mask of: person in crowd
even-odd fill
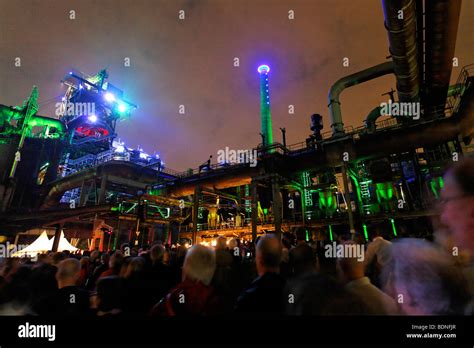
[[[234,292],[236,285],[234,282],[233,264],[234,264],[233,252],[239,253],[238,249],[229,250],[227,247],[227,239],[223,236],[219,236],[216,241],[215,251],[216,257],[216,268],[213,279],[212,285],[220,299],[223,307],[223,311],[230,312],[234,306],[235,299],[238,294]],[[236,242],[234,247],[236,249]]]
[[[384,233],[381,229],[381,226],[377,226],[374,231],[372,241],[368,244],[367,249],[365,256],[365,267],[367,267],[374,262],[378,264],[380,268],[382,267],[390,261],[391,254],[390,249],[392,243],[384,238]]]
[[[293,280],[285,291],[286,314],[291,315],[317,316],[336,315],[366,315],[370,312],[363,302],[345,289],[342,285],[327,274],[307,273],[301,277]]]
[[[227,242],[226,237],[222,236],[219,236],[216,240],[215,252],[216,256],[216,263],[217,267],[229,267],[232,265],[233,259],[232,261],[232,256],[227,249]]]
[[[178,284],[182,279],[182,269],[185,257],[188,250],[184,245],[179,245],[177,248],[174,244],[170,246],[170,262],[169,262],[172,273],[175,276],[173,280],[173,284]]]
[[[289,256],[289,260],[292,272],[293,277],[298,277],[306,273],[310,273],[315,271],[316,263],[315,253],[313,249],[307,244],[306,239],[306,230],[302,227],[298,227],[295,232],[296,238],[296,246],[290,250]]]
[[[219,309],[219,299],[215,294],[213,289],[210,285],[216,268],[216,262],[215,251],[202,245],[194,245],[187,252],[184,262],[182,274],[182,282],[169,292],[151,311],[151,316],[191,316],[204,315],[202,316],[217,314]]]
[[[242,262],[242,249],[240,245],[239,244],[239,240],[235,238],[231,238],[228,243],[228,248],[229,252],[233,259],[232,264],[233,266],[240,265]]]
[[[88,265],[87,274],[86,289],[91,290],[95,289],[95,282],[97,278],[95,278],[95,271],[98,266],[100,266],[101,262],[101,255],[99,250],[96,250],[92,251],[89,257],[89,261]]]
[[[109,268],[110,255],[107,253],[105,252],[101,254],[100,258],[100,262],[96,267],[93,273],[93,277],[95,283],[96,282],[103,272],[107,271]]]
[[[122,300],[123,286],[123,280],[117,276],[109,276],[98,279],[95,296],[92,297],[92,307],[95,311],[98,318],[119,318],[124,317]]]
[[[392,254],[391,261],[383,266],[382,273],[384,292],[396,300],[400,307],[402,314],[411,315],[457,315],[464,314],[470,299],[467,282],[458,266],[454,262],[453,257],[431,243],[422,239],[406,238],[392,242]]]
[[[152,297],[153,304],[161,299],[170,289],[173,285],[173,279],[170,268],[168,265],[163,262],[163,260],[165,253],[165,247],[161,244],[157,244],[151,247],[150,254],[151,262],[150,277]]]
[[[331,257],[327,257],[326,250],[327,246],[333,247],[333,242],[328,238],[326,239],[321,239],[318,243],[316,248],[317,262],[317,266],[316,268],[318,273],[322,273],[333,277],[337,277],[336,262],[335,258]]]
[[[287,236],[288,232],[287,232],[285,233],[284,233],[281,241],[282,243],[282,260],[280,266],[280,273],[285,279],[289,279],[291,276],[292,272],[292,268],[290,264],[290,256],[289,252],[291,248],[290,240]]]
[[[137,316],[145,316],[149,309],[153,304],[153,298],[151,281],[145,268],[145,260],[141,256],[130,257],[130,262],[128,265],[128,269],[124,275],[123,284],[125,298],[124,299],[123,308],[125,312],[132,313]]]
[[[383,292],[371,283],[370,279],[364,275],[364,263],[355,255],[351,255],[352,257],[348,256],[338,258],[337,263],[337,267],[339,279],[349,293],[359,298],[368,308],[368,314],[375,315],[392,315],[397,314],[398,310],[395,300]],[[346,245],[356,245],[356,242],[348,241],[343,244]]]
[[[441,208],[440,220],[448,228],[452,235],[454,243],[460,248],[466,249],[474,258],[474,158],[465,158],[448,170],[444,177],[444,186],[440,194]]]
[[[110,258],[108,264],[108,269],[104,271],[100,274],[99,279],[103,277],[114,276],[112,275],[118,276],[120,272],[123,262],[123,256],[120,251],[116,251]]]
[[[228,241],[228,250],[232,257],[231,273],[230,280],[231,285],[230,286],[232,301],[232,307],[237,297],[243,289],[246,284],[243,274],[243,266],[242,268],[243,257],[245,254],[245,250],[240,243],[240,239],[233,238]]]
[[[170,250],[165,247],[164,256],[163,254],[163,259],[162,263],[168,266],[170,266],[171,260],[171,255]]]
[[[373,227],[372,241],[368,244],[364,259],[364,264],[365,272],[376,286],[381,287],[382,285],[380,280],[380,276],[382,268],[390,261],[391,255],[391,245],[392,243],[384,238],[385,232],[380,224]]]
[[[64,253],[62,252],[56,252],[52,254],[52,264],[57,267],[61,261],[65,259],[66,257]]]
[[[31,275],[32,271],[30,265],[19,265],[18,259],[12,262],[7,262],[6,268],[3,272],[7,272],[4,280],[8,283],[3,286],[3,294],[0,295],[3,303],[0,303],[0,316],[32,315],[36,314],[31,307],[32,298],[34,295],[31,290]]]
[[[283,313],[283,305],[282,294],[286,283],[283,277],[280,276],[281,250],[281,245],[280,241],[276,236],[268,234],[260,238],[257,244],[256,251],[256,267],[258,276],[246,290],[241,295],[237,301],[235,309],[237,313],[258,313],[262,314],[279,313]]]
[[[31,304],[32,310],[39,315],[46,315],[50,310],[50,302],[56,299],[58,288],[56,277],[58,268],[48,263],[38,262],[32,265],[31,269],[30,288],[33,294]],[[45,262],[48,259],[44,258]]]
[[[472,300],[470,312],[474,314],[474,158],[464,158],[446,172],[444,179],[445,183],[440,195],[440,221],[446,228],[449,234],[451,245],[451,254],[455,249],[458,259],[462,255],[466,257],[461,260],[463,271],[468,283]]]
[[[86,317],[90,315],[89,302],[89,293],[81,289],[77,285],[80,275],[81,268],[80,261],[74,258],[69,258],[59,262],[56,278],[58,286],[58,289],[53,299],[51,308],[49,310],[49,314],[59,317]]]
[[[80,274],[80,276],[78,280],[78,286],[83,287],[85,287],[87,282],[88,274],[88,270],[89,266],[90,258],[89,256],[83,256],[80,260],[81,269]]]

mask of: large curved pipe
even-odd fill
[[[369,136],[360,139],[355,145],[357,156],[362,157],[370,157],[408,151],[414,148],[435,146],[458,138],[469,140],[474,136],[474,84],[474,79],[471,78],[470,87],[466,90],[459,108],[455,115],[442,119],[428,121],[424,123],[418,123],[411,126],[396,129],[389,132],[377,132]]]
[[[377,106],[369,113],[365,121],[365,125],[369,133],[370,132],[374,132],[376,129],[376,121],[381,115],[381,106]]]
[[[385,27],[388,33],[389,45],[389,50],[394,64],[394,68],[397,80],[397,90],[400,102],[411,102],[418,101],[420,87],[419,60],[417,43],[417,19],[415,0],[383,0],[383,6],[385,21]],[[422,33],[419,28],[418,33]]]
[[[64,193],[69,190],[81,187],[82,183],[94,180],[105,175],[118,177],[136,182],[141,185],[147,184],[151,185],[157,182],[158,173],[153,169],[134,164],[126,161],[110,161],[95,167],[88,168],[85,170],[63,178],[51,183],[52,186],[49,191],[40,209],[42,210],[55,207]]]
[[[342,91],[347,88],[368,81],[394,72],[393,62],[385,62],[342,78],[335,82],[331,87],[328,95],[329,109],[329,113],[333,135],[336,136],[344,133],[344,127],[342,119],[340,102],[339,97]]]
[[[452,68],[452,60],[454,55],[461,4],[461,0],[437,0],[437,1],[425,1],[426,23],[426,89],[428,117],[443,117]]]

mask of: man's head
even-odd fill
[[[64,260],[59,263],[58,268],[56,275],[56,279],[60,288],[67,286],[74,286],[79,278],[81,268],[80,261],[73,258],[69,258]]]
[[[162,244],[157,244],[153,245],[150,251],[150,257],[153,264],[163,263],[163,258],[165,251],[165,249]]]
[[[279,273],[281,260],[282,255],[281,244],[278,238],[273,235],[266,234],[259,239],[256,249],[256,266],[258,275],[261,276],[268,272]]]
[[[222,236],[220,236],[216,239],[216,243],[215,250],[225,250],[227,246],[227,241],[226,237]]]
[[[305,242],[306,240],[306,230],[302,227],[298,227],[295,232],[297,242]]]
[[[474,158],[465,158],[450,169],[445,176],[445,184],[441,192],[441,211],[440,218],[442,223],[449,229],[452,234],[454,245],[468,250],[474,256]]]
[[[102,312],[108,312],[114,310],[120,310],[122,306],[121,292],[122,286],[122,281],[119,277],[115,276],[110,276],[99,279],[97,283],[97,292],[96,305],[98,310]]]
[[[405,238],[395,241],[392,245],[392,261],[382,267],[382,282],[386,293],[399,300],[402,312],[408,315],[445,315],[462,314],[469,299],[468,285],[461,271],[450,254],[444,252],[426,240],[410,238]]]
[[[185,258],[183,268],[183,281],[187,279],[188,280],[197,281],[201,282],[206,285],[210,284],[214,274],[216,267],[216,259],[214,250],[211,249],[202,245],[193,245],[188,251]]]
[[[94,250],[90,255],[90,261],[93,262],[100,257],[100,252],[98,250]]]
[[[65,259],[65,254],[61,252],[55,252],[52,257],[52,261],[53,265],[59,265],[59,263]]]
[[[353,255],[349,256],[341,257],[337,259],[337,268],[338,276],[341,282],[345,284],[351,281],[365,277],[364,276],[364,263],[358,255]],[[358,245],[353,241],[347,241],[343,243],[343,246],[349,245],[354,247],[354,251]]]
[[[109,268],[119,271],[123,263],[123,260],[124,258],[120,251],[117,251],[111,256],[108,263],[109,267]]]
[[[234,238],[233,238],[229,240],[228,245],[228,246],[231,251],[235,251],[238,247],[238,243],[236,239]]]

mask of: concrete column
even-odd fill
[[[257,236],[258,211],[258,200],[257,187],[257,183],[256,181],[252,181],[251,186],[251,215],[252,237],[252,242],[254,242],[255,243]]]
[[[56,224],[55,227],[55,233],[53,242],[52,249],[53,252],[57,252],[58,250],[59,243],[61,234],[61,224]]]
[[[101,179],[101,184],[99,194],[98,204],[105,204],[106,202],[106,194],[107,178],[108,180],[107,175],[103,175]]]
[[[90,192],[90,185],[86,184],[84,180],[82,182],[79,201],[79,206],[81,207],[86,205],[88,196]]]
[[[193,245],[196,244],[198,230],[197,229],[198,220],[199,202],[201,193],[201,189],[200,186],[196,186],[195,189],[193,200],[192,220],[193,226],[192,241]]]
[[[278,181],[277,177],[272,180],[272,206],[274,221],[275,229],[275,233],[278,239],[281,237],[282,213],[282,198]]]

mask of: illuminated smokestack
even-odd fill
[[[263,145],[265,146],[273,143],[272,121],[271,117],[270,106],[269,87],[268,74],[271,68],[267,65],[260,65],[258,68],[258,72],[260,75],[260,103],[261,125],[261,133],[264,137],[263,141]]]

